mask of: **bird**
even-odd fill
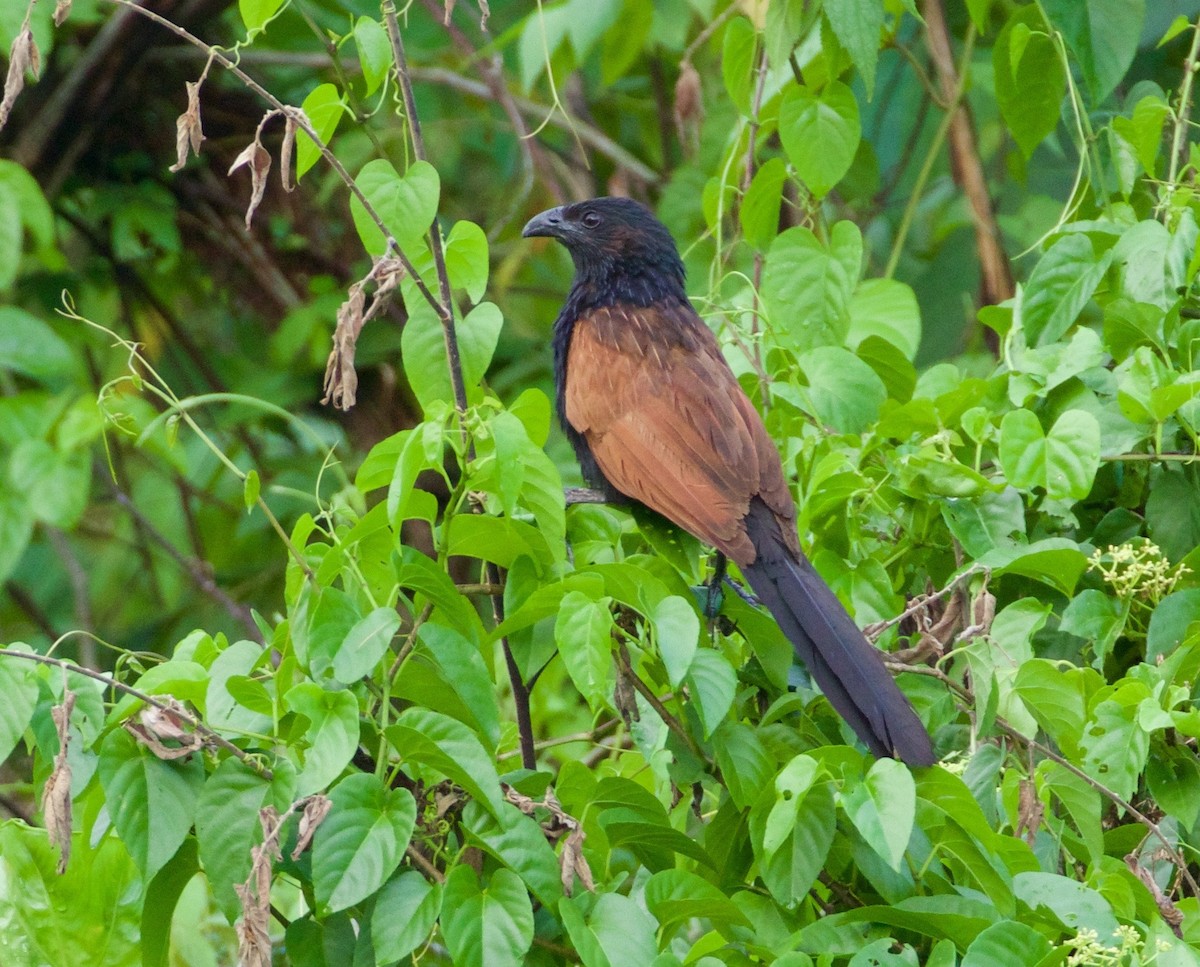
[[[869,641],[804,554],[799,543],[796,509],[778,452],[760,416],[729,367],[712,332],[694,310],[685,292],[685,269],[672,235],[645,205],[624,197],[599,197],[542,211],[524,225],[523,237],[551,237],[566,247],[574,263],[574,280],[553,328],[556,409],[586,481],[612,499],[638,502],[733,560],[761,603],[766,606],[831,704],[875,756],[896,758],[916,767],[936,761],[928,732]]]

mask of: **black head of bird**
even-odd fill
[[[577,283],[598,285],[615,284],[629,280],[650,280],[658,287],[665,283],[682,295],[684,280],[684,268],[671,234],[649,209],[633,199],[617,197],[602,197],[550,209],[535,216],[526,224],[522,233],[524,237],[541,236],[555,238],[568,249],[574,262]]]

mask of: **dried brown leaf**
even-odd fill
[[[184,166],[190,153],[199,156],[201,144],[204,138],[201,124],[199,94],[202,81],[186,82],[188,102],[186,110],[177,119],[176,149],[177,153],[177,162],[168,169],[173,172],[181,170]]]
[[[59,749],[54,759],[52,771],[44,786],[42,804],[43,817],[51,844],[58,846],[60,853],[57,868],[59,876],[65,872],[70,857],[72,825],[71,782],[72,772],[68,760],[70,717],[76,701],[75,693],[67,690],[62,703],[53,707],[51,712],[59,742]]]
[[[240,167],[246,166],[250,169],[252,181],[252,190],[245,217],[246,229],[250,229],[253,217],[264,195],[271,164],[270,155],[256,139],[238,155],[228,171],[230,175]]]
[[[1044,804],[1038,795],[1034,781],[1030,779],[1021,779],[1019,786],[1017,835],[1024,835],[1026,842],[1032,847],[1035,841],[1037,832],[1041,826],[1044,818],[1045,808]]]
[[[272,947],[269,934],[269,896],[265,905],[255,897],[251,888],[245,884],[233,884],[242,908],[242,917],[237,926],[239,967],[272,967]]]
[[[404,274],[403,265],[397,258],[384,256],[376,260],[367,276],[350,286],[347,299],[338,310],[336,327],[332,338],[333,348],[328,359],[324,381],[322,403],[343,410],[351,409],[356,402],[357,376],[355,368],[355,356],[357,340],[364,325],[380,313],[390,300]],[[376,283],[376,289],[368,307],[366,289],[368,283]]]
[[[25,73],[30,71],[36,80],[40,72],[40,55],[31,31],[28,12],[22,27],[10,46],[9,63],[4,89],[3,97],[0,101],[0,130],[5,126],[14,104],[25,87]]]
[[[316,794],[308,797],[299,824],[297,843],[291,855],[292,860],[298,860],[301,854],[308,848],[317,829],[329,813],[332,803],[328,797],[320,794]]]
[[[252,868],[245,883],[233,885],[241,903],[242,917],[237,926],[240,967],[272,967],[272,950],[269,933],[270,911],[270,889],[273,871],[271,862],[281,858],[278,840],[282,825],[277,812],[273,807],[265,807],[259,812],[260,822],[264,832],[263,844],[251,848]]]
[[[1136,853],[1130,853],[1124,857],[1124,861],[1132,873],[1142,882],[1152,895],[1160,914],[1176,934],[1180,936],[1180,929],[1184,915],[1171,898],[1165,894],[1155,879],[1152,871],[1142,865]]]
[[[159,759],[170,760],[182,758],[202,749],[205,744],[204,738],[193,730],[191,718],[181,704],[172,698],[166,698],[162,707],[148,706],[139,714],[137,723],[129,719],[123,723],[125,729],[138,741],[149,748]],[[165,742],[178,742],[180,745],[166,745]]]
[[[565,895],[571,896],[574,888],[574,880],[577,875],[587,892],[595,892],[594,878],[582,849],[586,836],[581,825],[576,824],[565,840],[560,857],[561,881]]]
[[[444,17],[443,26],[449,26],[454,8],[456,4],[456,0],[444,0]]]
[[[291,113],[286,113],[285,118],[285,130],[280,152],[280,171],[281,183],[284,190],[289,193],[294,190],[295,184],[292,178],[291,165],[296,138],[297,124]]]
[[[53,15],[53,19],[56,27],[60,27],[69,15],[73,0],[57,0]]]
[[[674,94],[674,114],[677,124],[682,125],[690,121],[697,120],[703,116],[702,87],[700,76],[691,61],[684,61],[680,66],[680,72],[676,82]]]

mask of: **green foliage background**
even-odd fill
[[[1200,334],[1197,157],[1191,112],[1200,36],[1195,5],[1115,0],[809,0],[580,0],[379,6],[365,0],[216,0],[161,8],[176,33],[107,0],[79,0],[58,29],[44,0],[27,20],[43,59],[0,136],[0,764],[0,948],[4,964],[697,964],[975,965],[1200,963],[1200,713],[1195,700],[1200,654]],[[943,760],[923,771],[866,756],[810,682],[769,618],[729,592],[714,623],[701,610],[709,552],[648,514],[563,499],[579,473],[551,415],[549,328],[571,278],[566,252],[518,238],[523,220],[551,203],[613,191],[647,199],[681,242],[693,296],[781,448],[814,564],[888,651]],[[243,81],[214,62],[196,99],[206,141],[175,173],[175,121],[208,60],[207,43],[308,120],[295,145],[296,192],[280,187],[285,123]],[[357,404],[347,413],[317,403],[335,321],[345,375],[357,372]],[[248,216],[250,165],[225,173],[258,136],[274,167],[262,204]],[[396,75],[393,23],[404,42],[421,140]],[[0,9],[4,47],[22,32],[24,11]],[[355,333],[355,305],[376,313]]]

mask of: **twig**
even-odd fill
[[[406,850],[408,857],[430,878],[439,883],[445,883],[445,875],[439,870],[410,842]]]
[[[4,649],[0,649],[0,656],[37,662],[80,674],[137,699],[167,714],[183,719],[212,744],[227,750],[262,777],[268,780],[273,778],[272,770],[260,763],[257,758],[241,749],[211,729],[185,708],[177,705],[167,706],[148,694],[121,682],[101,672],[92,670],[75,663],[41,654]]]
[[[661,183],[663,177],[647,164],[594,126],[580,119],[573,119],[578,137],[583,143],[646,184],[653,186]],[[431,83],[446,87],[459,93],[484,100],[492,99],[494,95],[487,84],[461,75],[447,68],[411,65],[409,71],[414,82]],[[239,60],[242,64],[278,65],[319,68],[328,64],[328,58],[322,54],[257,51],[244,51]],[[530,118],[548,118],[549,125],[571,132],[571,125],[564,117],[552,113],[552,106],[512,93],[511,101],[522,116]],[[196,52],[167,48],[151,52],[150,60],[165,61],[189,58],[206,59],[206,50]],[[339,62],[350,72],[359,69],[357,59],[344,59]]]
[[[1159,826],[1132,804],[1047,746],[1031,738],[1026,737],[1000,717],[996,717],[995,723],[998,728],[1011,738],[1028,746],[1060,765],[1091,786],[1108,800],[1131,815],[1162,843],[1169,856],[1178,869],[1180,878],[1189,886],[1194,897],[1200,898],[1200,887],[1189,871],[1186,858],[1161,830]]]
[[[958,76],[954,63],[942,0],[926,0],[924,7],[927,44],[937,73],[943,101],[947,103],[951,120],[948,134],[952,173],[970,203],[982,276],[982,302],[987,305],[997,304],[1013,296],[1015,287],[1010,264],[1000,242],[1000,235],[970,115],[963,101],[964,78]],[[970,60],[964,60],[962,70],[965,75]],[[967,50],[974,35],[968,35]]]
[[[545,740],[535,743],[535,749],[539,751],[563,745],[579,742],[585,742],[596,743],[611,734],[621,723],[620,718],[613,718],[597,726],[591,730]],[[519,749],[498,754],[497,759],[502,761],[521,754]]]
[[[218,603],[232,616],[241,622],[253,639],[261,644],[265,643],[249,607],[231,598],[210,575],[201,561],[187,557],[163,534],[153,524],[141,511],[129,496],[115,484],[110,484],[114,498],[131,516],[146,536],[165,551],[189,577],[198,589]]]
[[[626,647],[622,643],[616,650],[617,659],[621,667],[629,677],[634,688],[651,706],[671,732],[675,734],[703,763],[708,761],[694,739],[648,685],[633,670]]]
[[[435,219],[429,231],[430,246],[438,278],[440,299],[434,306],[442,326],[451,383],[457,408],[460,414],[466,414],[467,399],[454,321],[452,294],[444,256],[440,227]],[[415,157],[421,161],[428,160],[416,108],[415,97],[397,17],[397,12],[393,0],[383,0],[381,7],[403,96],[409,132]],[[464,425],[463,431],[464,441],[468,432]]]
[[[538,141],[530,137],[527,125],[504,79],[502,57],[494,48],[490,33],[484,23],[480,23],[479,28],[487,47],[493,49],[493,53],[486,57],[472,45],[466,34],[452,22],[450,8],[446,8],[443,24],[452,41],[470,63],[474,63],[485,84],[492,99],[501,107],[513,129],[522,159],[522,178],[520,187],[513,195],[504,214],[494,221],[488,232],[489,238],[495,238],[521,208],[532,191],[535,171],[539,169],[557,204],[563,204],[566,200],[551,174]],[[424,6],[436,19],[444,10],[438,0],[423,0]]]
[[[886,630],[917,614],[926,609],[931,602],[949,595],[965,581],[978,574],[987,572],[986,568],[972,567],[953,579],[943,588],[927,595],[923,595],[912,605],[898,615],[886,621],[870,625],[868,637],[875,640]]]
[[[1186,158],[1185,142],[1191,109],[1191,99],[1193,83],[1200,57],[1200,20],[1193,27],[1193,38],[1184,66],[1179,102],[1176,114],[1169,165],[1167,183],[1168,194],[1175,188],[1180,165]]]
[[[439,311],[439,303],[388,229],[381,217],[345,167],[329,148],[302,112],[287,106],[243,71],[219,49],[206,43],[168,19],[142,6],[134,0],[108,0],[136,12],[170,31],[185,41],[199,48],[237,78],[251,91],[287,117],[311,139],[324,159],[361,204],[365,212],[385,238],[387,248],[401,263],[413,283],[432,308]]]
[[[959,66],[956,71],[957,83],[951,97],[947,98],[949,107],[936,130],[914,184],[897,230],[883,276],[890,279],[894,274],[909,230],[916,213],[924,189],[965,93],[965,82],[975,42],[975,29],[972,22],[968,27]]]

